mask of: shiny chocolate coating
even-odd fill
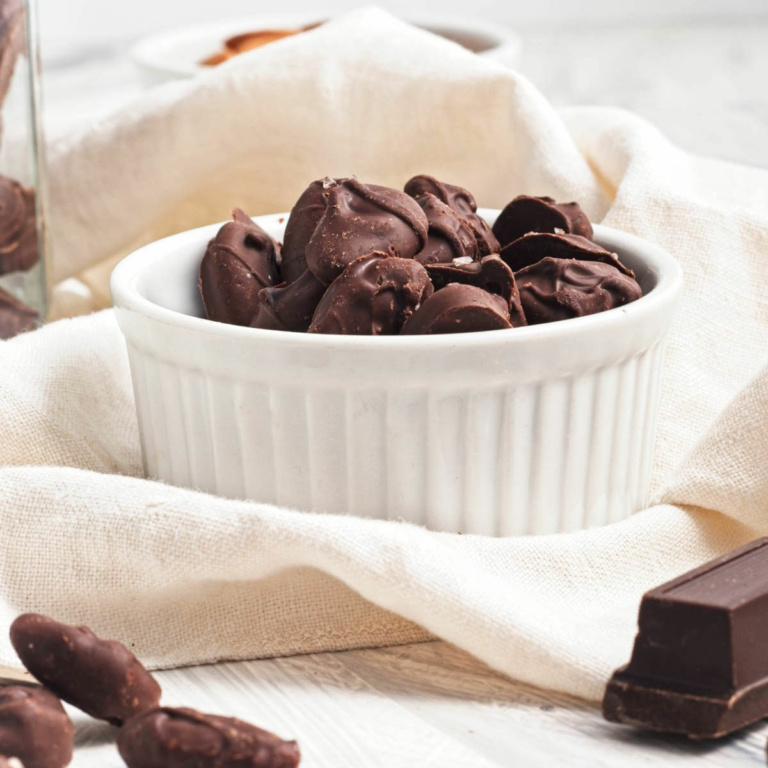
[[[307,268],[305,254],[306,248],[326,210],[325,185],[326,180],[313,181],[302,194],[290,213],[284,234],[280,268],[284,282],[290,284],[299,278],[305,273]]]
[[[36,199],[34,190],[25,188],[15,180],[0,175],[0,275],[18,271],[25,271],[33,267],[39,260],[36,214]]]
[[[58,699],[47,691],[34,687],[19,685],[0,687],[0,754],[10,758],[18,758],[25,768],[63,768],[71,762],[74,748],[74,726]]]
[[[428,224],[425,214],[414,200],[398,190],[362,183],[355,178],[324,181],[325,210],[305,249],[306,265],[321,282],[329,284],[342,273],[347,266],[358,257],[376,252],[381,252],[404,258],[411,258],[423,249],[427,241]]]
[[[39,614],[23,614],[13,622],[10,632],[11,643],[23,664],[32,675],[58,697],[96,718],[118,725],[138,714],[158,706],[161,695],[160,686],[131,652],[119,642],[100,640],[89,628],[66,625]]]
[[[7,291],[0,289],[0,339],[9,339],[23,332],[33,330],[38,326],[40,318],[37,310],[25,304]]]
[[[515,275],[524,312],[529,325],[558,321],[597,313],[625,305],[641,297],[643,291],[634,279],[621,273],[616,267],[600,262],[559,259],[548,257],[519,271]]]
[[[24,768],[23,764],[19,758],[15,757],[7,757],[0,755],[0,768]]]
[[[593,235],[592,225],[586,215],[577,203],[558,203],[552,198],[547,196],[539,197],[520,195],[513,200],[502,210],[493,226],[493,232],[502,247],[531,232],[538,232],[556,234],[573,234],[592,239]]]
[[[234,220],[224,225],[208,246],[200,266],[199,285],[207,318],[215,321],[238,325],[249,325],[255,313],[258,293],[264,288],[276,285],[280,282],[277,260],[278,248],[274,240],[242,211],[236,210],[233,215]]]
[[[470,191],[462,187],[442,182],[432,176],[422,174],[411,178],[406,184],[404,190],[410,196],[417,198],[425,194],[432,194],[458,214],[467,224],[471,228],[477,244],[479,257],[498,252],[500,246],[490,227],[477,213],[477,204],[474,197]]]
[[[381,253],[375,253],[355,259],[329,287],[318,306],[309,329],[311,333],[370,335],[397,335],[403,324],[431,294],[433,289],[425,268],[413,259],[404,259]]]
[[[472,285],[502,297],[507,301],[510,315],[510,321],[513,327],[521,327],[527,324],[522,308],[514,274],[498,255],[490,255],[477,262],[456,262],[449,264],[427,264],[427,270],[436,292],[452,283],[458,283]]]
[[[461,333],[507,329],[512,328],[507,303],[503,297],[488,292],[476,286],[458,283],[452,283],[441,289],[435,291],[409,319],[401,330],[403,335]]]
[[[127,723],[118,733],[117,746],[121,756],[129,768],[296,768],[300,760],[300,752],[296,741],[285,741],[271,733],[234,718],[204,714],[188,708],[162,708],[144,714]]]
[[[316,278],[309,270],[305,270],[304,274],[292,283],[264,289],[259,293],[256,312],[251,323],[251,327],[265,329],[298,332],[306,332],[317,307],[325,292],[327,287]]]
[[[425,214],[429,225],[427,244],[414,258],[424,265],[435,263],[447,263],[459,258],[468,258],[474,260],[478,252],[477,244],[472,229],[455,211],[432,194],[428,193],[415,198]]]
[[[628,276],[634,277],[634,273],[619,261],[618,256],[582,236],[541,233],[529,233],[508,244],[500,253],[501,258],[516,272],[547,257],[585,261],[598,261],[612,265]]]

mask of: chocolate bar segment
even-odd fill
[[[768,538],[763,538],[707,564],[647,593],[642,600],[639,616],[639,629],[630,663],[613,674],[603,700],[603,714],[608,720],[654,730],[684,734],[695,739],[719,738],[768,716]]]

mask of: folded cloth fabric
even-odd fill
[[[374,11],[364,11],[240,57],[197,82],[161,89],[127,112],[58,147],[52,158],[54,229],[59,278],[70,276],[149,238],[224,217],[236,203],[255,213],[285,209],[313,177],[354,173],[369,181],[400,185],[413,173],[429,172],[474,189],[482,205],[498,207],[520,191],[582,201],[592,217],[657,242],[679,258],[687,278],[684,305],[669,344],[654,473],[654,506],[614,526],[567,535],[501,539],[435,533],[405,524],[291,511],[248,502],[229,501],[144,480],[124,346],[111,311],[60,323],[0,345],[0,620],[5,627],[20,610],[40,610],[131,643],[139,657],[156,666],[400,643],[437,636],[455,643],[500,670],[524,681],[595,699],[609,675],[630,654],[639,600],[644,590],[768,531],[768,211],[768,173],[689,156],[669,144],[655,129],[625,112],[576,108],[558,116],[524,78]],[[0,633],[0,664],[15,663],[6,635]],[[91,273],[91,287],[102,291],[101,273]]]

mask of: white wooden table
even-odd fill
[[[572,698],[523,686],[495,673],[460,650],[440,641],[416,645],[225,664],[158,673],[166,703],[235,716],[300,742],[303,768],[520,768],[578,766],[623,768],[688,765],[704,768],[764,765],[768,725],[760,725],[716,745],[691,742],[685,739],[643,733],[602,721],[598,709]],[[115,729],[70,710],[77,726],[75,768],[120,768],[123,764],[113,744]]]
[[[722,766],[764,765],[767,727],[762,725],[716,745],[691,743],[683,739],[643,734],[603,722],[598,709],[573,699],[528,688],[501,677],[463,653],[441,642],[420,645],[229,664],[159,673],[166,702],[239,717],[301,742],[305,768],[466,768],[553,766]],[[526,48],[521,68],[556,104],[611,104],[626,107],[651,118],[685,148],[719,157],[768,167],[768,27],[757,25],[734,27],[557,28],[522,30]],[[48,132],[55,135],[113,109],[140,92],[134,73],[122,50],[90,50],[51,63],[46,82]],[[116,768],[122,764],[112,743],[114,729],[73,713],[77,724],[77,751],[74,768]]]

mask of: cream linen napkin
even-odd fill
[[[600,696],[607,677],[630,653],[639,598],[646,589],[768,530],[768,368],[768,227],[768,173],[692,157],[671,146],[654,128],[623,112],[580,108],[558,116],[525,79],[375,11],[357,12],[317,30],[243,56],[200,81],[159,90],[128,111],[57,148],[52,164],[55,243],[59,277],[66,277],[151,237],[225,217],[235,203],[254,213],[287,209],[309,179],[354,171],[367,180],[400,185],[414,172],[430,172],[474,189],[482,205],[499,206],[521,191],[583,201],[592,216],[655,241],[680,258],[687,278],[684,306],[671,338],[654,472],[655,505],[618,525],[570,535],[500,539],[434,533],[404,524],[300,513],[252,503],[229,501],[142,480],[133,400],[123,344],[111,311],[57,324],[0,346],[0,527],[0,618],[5,627],[19,610],[40,610],[131,643],[140,657],[157,666],[406,642],[433,636],[447,639],[515,678],[593,699]],[[5,633],[0,633],[0,663],[14,663]],[[104,288],[99,272],[87,276],[97,303]]]

